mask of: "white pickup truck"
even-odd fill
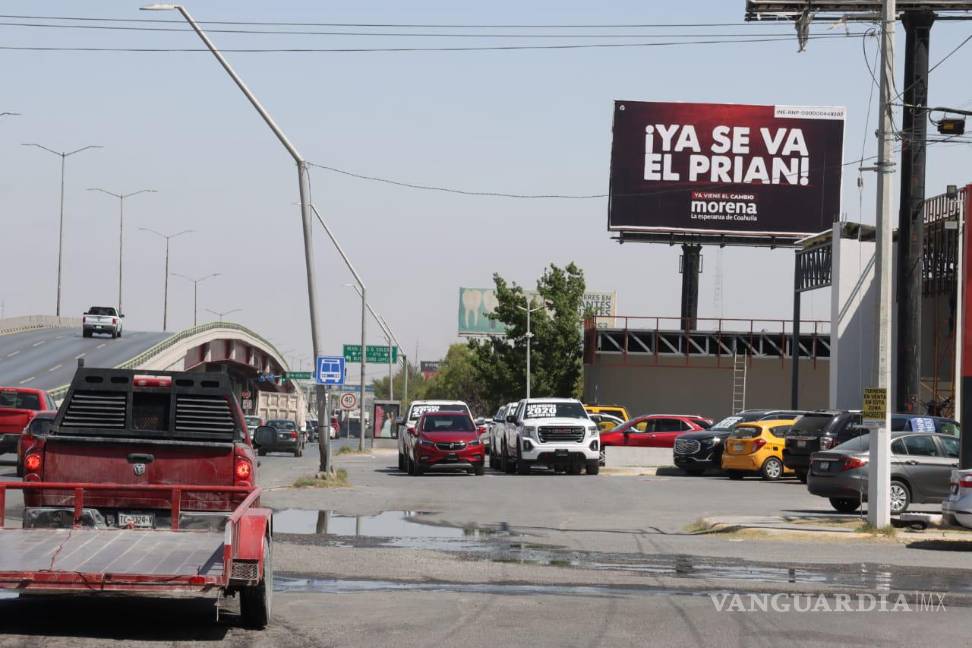
[[[91,337],[93,333],[110,333],[112,338],[121,337],[123,330],[122,318],[125,316],[119,314],[114,307],[92,306],[83,314],[82,321],[82,331],[83,337]]]
[[[529,474],[532,465],[539,464],[549,466],[559,473],[566,472],[576,475],[585,469],[588,475],[597,475],[599,470],[600,437],[598,427],[589,417],[582,404],[578,400],[561,398],[522,399],[513,410],[507,411],[507,423],[499,451],[501,467],[506,473]]]

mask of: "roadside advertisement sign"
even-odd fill
[[[863,401],[862,412],[863,424],[867,427],[882,427],[885,423],[887,395],[887,390],[883,388],[865,388]]]
[[[489,317],[498,305],[494,290],[490,288],[459,288],[458,324],[457,328],[459,336],[505,335],[506,325]],[[595,315],[616,316],[617,298],[616,292],[589,291],[584,293],[581,318],[586,311]],[[527,299],[539,297],[535,291],[526,291]]]
[[[420,370],[424,379],[429,380],[436,374],[439,373],[441,361],[420,361]]]
[[[615,101],[608,223],[610,231],[741,234],[755,237],[782,236],[793,238],[827,230],[840,215],[845,107],[835,107]]]
[[[371,438],[397,438],[397,431],[396,420],[400,415],[401,406],[400,401],[374,400],[371,420],[372,422]]]

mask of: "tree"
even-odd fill
[[[474,353],[466,344],[458,343],[450,346],[444,360],[440,363],[439,370],[426,384],[423,394],[423,399],[448,400],[462,400],[468,404],[472,412],[481,415],[493,414],[484,397],[484,391],[477,378],[474,366]]]
[[[581,321],[585,283],[582,271],[572,262],[562,269],[552,263],[538,280],[536,295],[531,295],[530,307],[546,306],[531,314],[531,396],[572,397],[580,393],[582,370],[582,338]],[[477,383],[482,389],[487,411],[509,401],[517,400],[525,395],[526,377],[526,311],[528,297],[523,288],[514,283],[510,284],[498,274],[494,274],[495,293],[498,303],[491,317],[507,325],[506,335],[482,340],[471,340],[468,345],[473,354],[473,367]]]

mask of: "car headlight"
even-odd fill
[[[474,441],[470,441],[467,445],[470,447],[478,446],[480,445],[480,441],[476,440],[472,440]]]
[[[431,441],[427,439],[422,439],[419,441],[419,445],[427,447],[430,447],[434,446],[434,442]]]
[[[720,437],[713,437],[711,441],[711,445],[717,445],[722,442],[722,438]]]
[[[592,437],[599,437],[599,433],[600,431],[598,427],[594,426],[588,428],[589,435]]]
[[[536,438],[537,428],[536,426],[524,426],[523,431],[524,436],[532,438]]]

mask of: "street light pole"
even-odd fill
[[[61,316],[62,272],[62,255],[63,241],[64,207],[65,167],[66,158],[89,149],[99,149],[103,147],[96,145],[90,145],[68,152],[63,152],[57,151],[36,143],[25,143],[24,146],[30,146],[42,149],[53,154],[57,155],[61,158],[60,173],[60,199],[59,222],[57,277],[56,316]]]
[[[120,316],[123,312],[122,308],[123,262],[123,243],[124,221],[124,203],[125,199],[142,193],[156,193],[155,189],[145,189],[125,194],[114,193],[101,188],[89,188],[88,191],[97,191],[119,199],[119,258],[118,281],[118,312]]]
[[[530,400],[531,394],[531,342],[533,335],[531,331],[531,313],[542,309],[543,305],[531,309],[529,306],[530,301],[527,297],[527,307],[517,305],[517,308],[526,312],[526,333],[525,337],[527,342],[526,353],[526,398]]]
[[[185,230],[172,234],[167,235],[150,228],[140,227],[139,230],[152,233],[164,239],[165,261],[164,292],[163,317],[163,331],[167,331],[167,303],[168,289],[169,267],[169,243],[170,239],[189,233],[195,232],[192,230]]]
[[[222,319],[226,316],[233,313],[242,311],[242,308],[237,308],[227,311],[221,312],[213,310],[207,308],[206,311],[217,316],[217,323],[222,324],[224,320]]]
[[[316,308],[316,290],[314,276],[313,243],[312,238],[310,200],[307,176],[308,172],[306,162],[266,110],[241,79],[183,6],[175,4],[156,4],[141,8],[147,10],[177,10],[201,39],[207,47],[293,158],[297,167],[308,294],[308,300],[313,351],[316,359],[321,349]],[[328,475],[331,471],[331,458],[329,438],[327,434],[328,441],[324,446],[321,469]],[[324,407],[325,392],[322,386],[317,386],[318,416],[319,421],[326,414]]]
[[[214,277],[221,276],[219,272],[196,278],[193,278],[183,274],[177,273],[172,273],[173,275],[187,280],[193,283],[194,289],[194,310],[193,325],[194,327],[198,326],[197,318],[198,306],[198,285],[207,280]]]

